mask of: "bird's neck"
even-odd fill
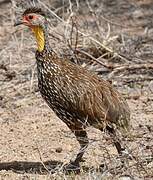
[[[49,44],[48,38],[47,29],[37,26],[33,26],[35,27],[32,27],[32,30],[36,39],[37,45],[37,49],[39,52],[43,52],[42,51],[50,49]]]

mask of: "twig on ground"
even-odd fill
[[[45,170],[50,174],[50,172],[48,168],[46,166],[43,161],[42,155],[37,142],[35,141],[37,148],[38,153],[40,158],[40,162],[41,162]]]
[[[110,79],[115,76],[115,74],[122,72],[129,71],[129,70],[133,70],[148,69],[153,69],[153,64],[150,64],[147,63],[143,64],[136,64],[128,65],[130,64],[127,65],[115,67],[115,68],[109,75],[109,77]]]
[[[112,65],[105,64],[97,58],[94,57],[88,53],[82,50],[76,49],[76,52],[78,52],[83,54],[90,58],[94,61],[103,66],[104,67],[109,68],[107,69],[112,69],[113,68]]]

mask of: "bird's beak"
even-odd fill
[[[19,19],[15,21],[14,26],[16,26],[20,25],[24,23],[23,20]]]

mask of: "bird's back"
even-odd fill
[[[130,114],[127,102],[124,99],[110,84],[110,83],[100,78],[96,75],[88,71],[82,67],[72,63],[67,60],[61,59],[55,56],[48,56],[44,58],[38,55],[37,58],[38,70],[38,74],[39,88],[42,95],[49,105],[55,112],[63,121],[70,121],[70,123],[75,123],[79,125],[81,124],[85,125],[91,125],[97,128],[103,128],[107,125],[115,124],[119,127],[124,129],[128,128],[129,124]]]

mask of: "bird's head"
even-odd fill
[[[27,8],[29,9],[25,10],[20,19],[19,19],[15,22],[14,26],[22,25],[22,24],[29,27],[32,31],[34,34],[35,35],[38,47],[38,51],[40,51],[40,52],[44,49],[45,41],[45,31],[47,24],[46,16],[45,13],[39,8],[33,7],[31,8]]]
[[[32,7],[27,9],[26,9],[22,15],[22,17],[18,20],[15,22],[15,26],[21,25],[22,24],[30,27],[31,28],[36,27],[34,26],[38,26],[44,28],[44,26],[46,23],[46,16],[44,12],[43,12],[41,8]]]

